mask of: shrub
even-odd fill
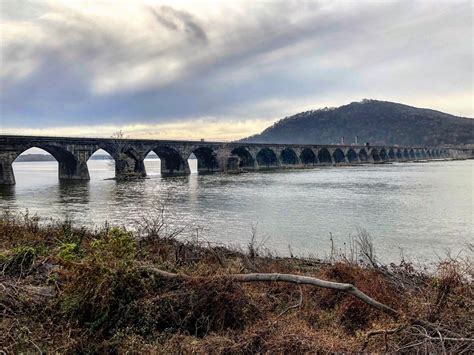
[[[37,257],[37,250],[32,247],[27,246],[23,247],[18,247],[4,253],[0,255],[0,267],[2,274],[13,276],[25,276],[30,272]]]
[[[58,256],[59,257],[67,261],[73,261],[82,258],[84,255],[82,250],[81,249],[79,244],[75,243],[65,243],[61,245],[60,245],[59,249]]]

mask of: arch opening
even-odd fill
[[[177,174],[189,174],[189,167],[187,163],[183,158],[179,152],[173,148],[165,146],[160,146],[153,149],[153,151],[158,157],[160,161],[160,169],[162,175]]]
[[[273,150],[272,150],[268,148],[263,148],[258,152],[257,157],[257,161],[260,167],[268,167],[266,168],[278,166],[278,160],[276,155]]]
[[[192,152],[197,159],[197,168],[198,172],[213,172],[219,170],[219,165],[216,157],[216,153],[212,149],[208,147],[199,147]]]
[[[146,175],[150,177],[153,176],[161,175],[161,160],[157,154],[152,150],[146,154],[144,159],[143,162],[145,167],[146,173]]]
[[[111,154],[105,150],[101,148],[97,150],[88,158],[87,163],[88,168],[91,179],[95,180],[100,179],[100,180],[114,178],[115,176],[115,161]]]
[[[389,160],[395,160],[396,156],[394,151],[391,147],[388,152],[388,156]]]
[[[367,162],[369,159],[368,155],[365,149],[361,149],[359,152],[359,158],[361,162]]]
[[[352,148],[348,150],[346,156],[347,156],[347,160],[351,163],[355,163],[358,162],[358,157],[355,151]]]
[[[397,159],[401,159],[403,158],[403,154],[401,150],[399,149],[397,149],[396,153],[396,157]]]
[[[53,181],[59,177],[59,160],[52,154],[43,148],[35,147],[31,148],[27,149],[18,155],[13,161],[11,169],[17,183],[22,181],[41,180]],[[7,172],[7,167],[2,167],[2,175]]]
[[[344,153],[341,149],[337,148],[333,153],[333,157],[334,161],[336,164],[345,163],[345,157]]]
[[[376,150],[375,148],[371,150],[370,155],[374,162],[377,162],[381,161],[381,158],[377,150],[377,148]]]
[[[289,148],[284,148],[286,149],[283,149],[280,155],[281,163],[284,165],[295,165],[299,163],[297,155],[293,149]]]
[[[409,155],[410,159],[415,159],[415,153],[413,149],[412,149],[409,151]]]
[[[331,156],[328,150],[324,148],[318,151],[318,161],[322,164],[332,164],[332,161]]]
[[[410,155],[408,150],[406,149],[404,149],[403,152],[403,158],[408,160],[409,158],[410,160]]]
[[[306,148],[304,149],[303,149],[300,155],[300,159],[303,164],[306,165],[315,165],[316,163],[316,156],[312,149]]]
[[[239,167],[245,169],[245,168],[249,169],[253,169],[255,166],[255,160],[252,156],[250,152],[244,147],[240,147],[233,149],[230,154],[236,155],[240,158]]]
[[[386,161],[388,160],[388,156],[386,150],[383,148],[382,148],[379,153],[380,159],[382,161]]]

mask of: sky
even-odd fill
[[[146,0],[42,1],[0,0],[0,134],[15,134],[109,137],[120,130],[130,138],[232,140],[257,133],[281,118],[306,110],[338,106],[367,98],[399,102],[419,107],[426,107],[461,116],[473,117],[473,2],[469,1],[217,1],[150,1]]]

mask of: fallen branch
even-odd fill
[[[251,273],[247,274],[240,274],[218,275],[213,277],[215,278],[247,283],[250,282],[281,282],[292,283],[300,285],[309,285],[348,293],[365,303],[391,316],[396,319],[400,319],[404,316],[394,309],[384,304],[379,302],[367,295],[351,284],[334,282],[311,277],[291,274],[271,273]],[[173,280],[192,280],[207,279],[207,277],[192,277],[188,275],[172,273],[154,268],[146,267],[142,267],[142,270],[149,272],[163,278]],[[411,323],[426,327],[436,331],[440,330],[449,335],[453,339],[465,339],[458,334],[447,329],[442,328],[437,325],[421,319],[410,317],[408,319]]]
[[[364,293],[351,284],[334,282],[323,280],[317,278],[291,274],[269,273],[251,273],[247,274],[240,274],[218,275],[217,278],[233,280],[234,281],[247,283],[248,282],[282,282],[293,283],[301,285],[305,284],[323,288],[331,289],[344,292],[351,294],[365,303],[392,316],[399,316],[398,312],[392,308],[381,303],[375,300]],[[172,273],[153,268],[145,268],[144,270],[148,271],[167,279],[174,279],[189,280],[193,277],[186,275]]]

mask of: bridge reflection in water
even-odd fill
[[[106,151],[115,160],[115,176],[118,180],[146,176],[144,160],[151,151],[157,154],[161,161],[161,174],[166,175],[185,175],[190,174],[188,159],[192,153],[198,158],[198,172],[222,172],[235,173],[252,170],[283,168],[303,168],[327,165],[339,165],[401,161],[426,160],[444,158],[467,158],[473,155],[472,150],[442,147],[361,146],[345,145],[272,144],[158,140],[45,137],[0,135],[0,184],[5,185],[16,184],[12,164],[19,155],[26,150],[34,147],[42,149],[49,153],[59,162],[59,180],[90,180],[87,164],[88,159],[99,149]]]

